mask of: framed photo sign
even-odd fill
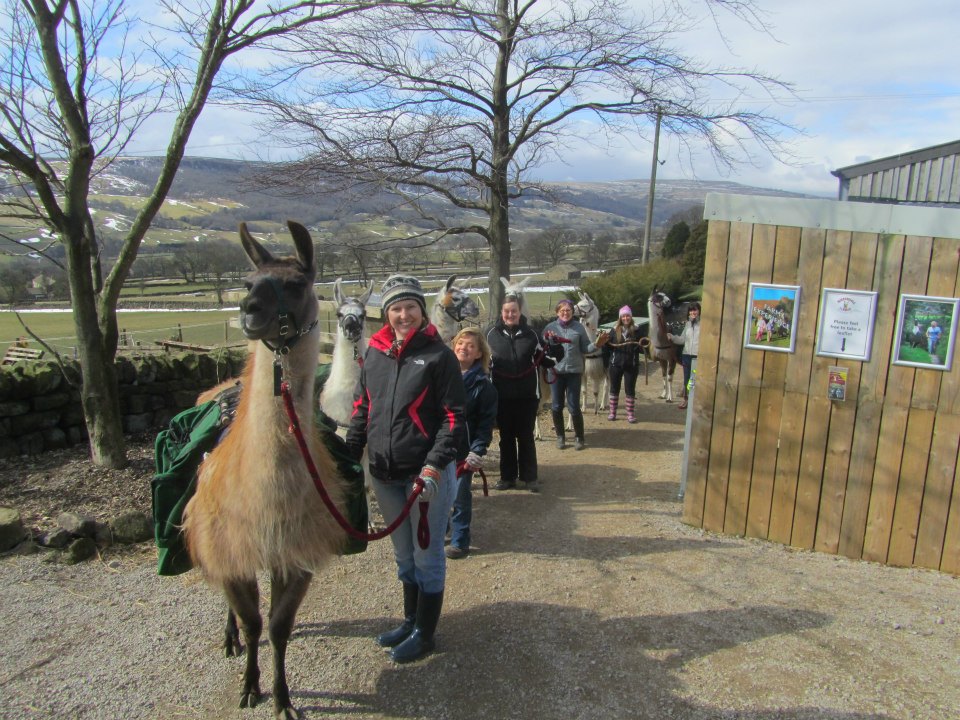
[[[959,299],[953,298],[904,294],[900,297],[894,341],[893,364],[947,371],[951,369],[955,340]]]
[[[822,292],[816,350],[817,355],[866,361],[870,359],[875,321],[877,292],[824,288]]]
[[[800,286],[751,283],[749,288],[744,347],[769,351],[794,352],[796,340],[796,331],[800,294]]]

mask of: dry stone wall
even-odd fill
[[[80,397],[80,372],[77,362],[67,362],[63,368],[52,362],[20,362],[0,368],[0,458],[32,455],[85,442],[87,438]],[[124,432],[133,435],[160,430],[180,411],[193,405],[198,393],[232,377],[239,376],[246,357],[246,349],[231,349],[214,354],[190,353],[117,357],[115,364],[119,382]]]

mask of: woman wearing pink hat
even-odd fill
[[[639,367],[639,356],[641,335],[633,320],[632,308],[626,305],[619,309],[617,324],[608,332],[609,338],[603,349],[610,354],[610,359],[608,372],[610,383],[609,408],[608,420],[616,421],[621,382],[625,380],[625,397],[628,423],[635,423],[635,390]]]

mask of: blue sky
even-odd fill
[[[720,15],[721,28],[728,43],[722,42],[712,22],[706,18],[680,45],[689,54],[712,63],[758,70],[794,84],[798,99],[785,98],[782,102],[744,98],[745,107],[772,114],[804,131],[789,137],[795,161],[786,165],[766,155],[730,171],[718,169],[707,153],[685,154],[676,138],[661,136],[659,179],[730,180],[748,185],[835,196],[838,182],[829,172],[840,167],[960,139],[960,54],[956,49],[960,31],[960,8],[955,0],[918,0],[912,3],[888,0],[758,0],[770,31],[766,35]],[[606,147],[570,144],[563,161],[541,167],[538,173],[543,180],[596,181],[647,178],[651,170],[653,126],[647,133]],[[269,142],[259,138],[247,121],[248,113],[212,106],[205,109],[191,139],[187,154],[235,158],[251,157],[251,146],[270,158]],[[162,120],[136,144],[138,152],[161,151],[165,144]],[[581,134],[585,137],[597,135],[585,122]],[[640,8],[650,6],[645,0],[629,0]]]

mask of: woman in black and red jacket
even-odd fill
[[[424,479],[424,491],[420,499],[429,500],[428,520],[430,533],[429,547],[423,550],[418,544],[419,503],[414,503],[408,518],[391,535],[404,597],[404,619],[398,628],[377,636],[379,645],[392,648],[391,657],[398,663],[414,661],[432,650],[443,599],[446,563],[444,548],[445,531],[456,488],[455,462],[465,435],[464,407],[465,393],[458,360],[428,320],[422,288],[415,277],[393,275],[385,281],[380,296],[386,325],[370,339],[355,394],[355,403],[345,442],[358,459],[367,447],[372,485],[385,520],[390,523],[400,514],[418,477]]]
[[[554,358],[547,356],[540,338],[521,313],[517,297],[508,296],[501,306],[501,317],[487,333],[487,339],[492,355],[492,379],[498,395],[497,423],[500,435],[500,480],[494,488],[500,490],[514,489],[518,480],[532,492],[538,492],[538,465],[534,435],[534,429],[540,402],[540,392],[538,367],[554,367]],[[554,354],[561,353],[560,346],[556,346]]]

